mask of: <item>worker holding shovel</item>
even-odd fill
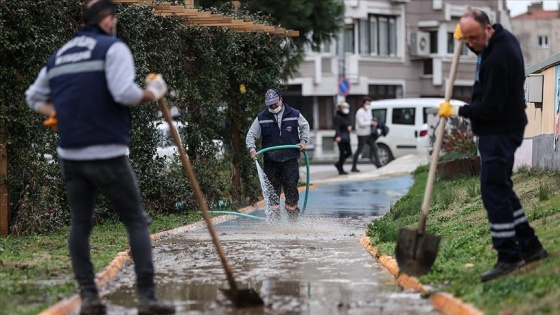
[[[478,57],[478,62],[470,104],[461,107],[445,102],[440,105],[439,117],[462,116],[471,120],[473,132],[478,136],[478,147],[481,158],[480,180],[482,200],[487,211],[493,246],[497,252],[497,262],[494,267],[481,275],[482,282],[502,277],[527,263],[544,259],[548,255],[529,223],[522,206],[514,191],[511,177],[514,163],[514,153],[523,141],[524,129],[528,121],[526,116],[524,92],[525,70],[523,57],[520,45],[515,36],[499,24],[492,25],[487,15],[481,10],[474,9],[466,12],[460,20],[456,36],[461,38]]]
[[[59,130],[59,141],[57,149],[60,160],[61,173],[66,186],[71,214],[71,226],[69,238],[69,247],[74,274],[78,283],[82,302],[80,314],[106,314],[106,307],[100,299],[90,256],[90,244],[89,239],[93,226],[92,219],[95,201],[99,191],[110,201],[120,220],[126,226],[137,278],[138,314],[175,314],[175,306],[156,298],[151,240],[148,228],[150,221],[144,211],[136,178],[126,155],[130,141],[130,106],[160,99],[166,94],[167,86],[160,74],[146,81],[146,89],[142,89],[134,82],[135,74],[133,58],[128,46],[115,37],[117,21],[115,4],[109,0],[93,0],[84,6],[83,16],[84,26],[77,30],[76,35],[51,56],[46,65],[40,72],[36,80],[26,92],[26,101],[33,110],[50,117],[46,124]]]
[[[301,152],[305,152],[309,136],[309,123],[300,112],[284,103],[280,93],[277,89],[268,89],[265,95],[265,104],[267,108],[260,112],[252,124],[246,136],[246,145],[249,150],[250,158],[254,160],[257,155],[256,146],[256,140],[262,137],[262,148],[284,145],[298,145],[301,149],[285,149],[269,151],[264,153],[264,171],[274,190],[275,196],[270,205],[270,219],[274,221],[280,219],[280,202],[279,197],[283,188],[286,197],[285,208],[291,222],[296,220],[300,212],[298,205],[299,193],[297,185],[299,180],[299,166],[298,162]]]

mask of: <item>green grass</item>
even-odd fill
[[[23,236],[16,237],[12,236],[0,237],[0,314],[36,314],[64,298],[77,293],[67,247],[68,227],[48,234]],[[91,237],[91,245],[92,261],[96,270],[100,271],[120,252],[127,249],[128,240],[125,227],[118,221],[94,227]],[[150,228],[151,234],[167,230],[201,220],[201,215],[192,212],[188,217],[172,215],[155,217]]]
[[[560,193],[553,187],[559,187],[560,175],[530,168],[524,168],[514,175],[514,188],[521,200],[531,224],[550,255],[546,260],[526,266],[512,275],[484,283],[479,280],[480,274],[493,266],[496,260],[496,253],[492,248],[486,212],[480,199],[478,176],[448,181],[436,180],[426,228],[428,233],[440,235],[442,239],[437,259],[430,272],[419,279],[423,284],[431,286],[438,290],[448,292],[488,314],[557,314],[560,307],[560,290],[558,286],[560,279],[560,242],[557,237],[560,233]],[[408,194],[398,201],[386,216],[369,224],[367,233],[372,239],[372,243],[378,245],[382,254],[393,255],[396,244],[396,229],[406,226],[417,228],[422,199],[417,197],[424,193],[428,169],[426,165],[415,172],[415,181]]]

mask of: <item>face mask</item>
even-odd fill
[[[269,108],[269,110],[268,108],[269,112],[276,114],[280,112],[282,108],[283,107],[279,106],[275,109],[274,109]]]
[[[344,114],[348,114],[350,112],[349,109],[344,109],[340,111]]]
[[[366,105],[363,107],[367,110],[370,109],[370,105]]]

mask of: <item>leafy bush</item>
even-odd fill
[[[117,36],[129,45],[135,60],[137,81],[142,87],[144,77],[151,72],[162,73],[170,89],[167,98],[169,105],[177,107],[183,120],[188,122],[188,132],[181,136],[203,191],[211,204],[225,199],[236,205],[244,205],[255,201],[260,196],[258,178],[244,147],[244,136],[251,122],[262,107],[262,94],[268,87],[280,85],[279,77],[282,66],[282,59],[290,45],[281,45],[288,39],[260,33],[239,33],[222,28],[186,27],[182,18],[153,16],[153,7],[146,6],[118,4],[119,23]],[[50,55],[72,36],[81,23],[81,0],[36,0],[0,1],[0,76],[0,120],[6,132],[0,134],[0,142],[6,145],[9,162],[7,177],[3,179],[9,188],[10,232],[16,234],[49,231],[69,224],[69,215],[64,186],[59,175],[56,151],[57,136],[41,124],[44,118],[32,112],[25,103],[24,93]],[[152,215],[198,209],[190,186],[181,168],[169,170],[161,160],[153,159],[156,147],[155,131],[150,122],[158,118],[158,105],[154,103],[134,107],[132,111],[133,121],[131,133],[130,160],[136,173],[147,211]],[[107,202],[102,197],[96,205],[96,222],[115,218]],[[222,139],[226,145],[226,159],[217,159],[212,139]],[[255,20],[263,18],[238,12],[236,18]],[[49,162],[42,157],[45,153],[53,155],[55,161]],[[240,93],[240,84],[246,85],[246,93]],[[177,208],[179,202],[184,206]]]

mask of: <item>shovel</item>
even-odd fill
[[[234,279],[232,270],[228,264],[209,213],[208,207],[200,187],[193,169],[182,145],[181,140],[177,131],[173,124],[173,121],[166,100],[163,96],[158,102],[165,119],[169,125],[172,137],[178,149],[182,163],[188,179],[191,184],[197,200],[202,211],[203,216],[207,224],[208,229],[211,235],[213,243],[217,251],[226,274],[230,289],[220,289],[224,294],[228,298],[232,301],[235,306],[240,307],[260,306],[264,304],[263,301],[254,289],[238,289],[237,285]]]
[[[430,270],[436,259],[440,241],[440,236],[425,233],[425,229],[438,161],[445,129],[446,118],[441,116],[436,133],[436,140],[431,162],[423,201],[418,229],[400,228],[397,235],[396,256],[398,266],[401,271],[411,276],[421,276],[425,274]],[[457,70],[458,63],[463,44],[461,41],[456,41],[452,63],[450,71],[449,80],[446,87],[445,98],[446,103],[450,101]]]

